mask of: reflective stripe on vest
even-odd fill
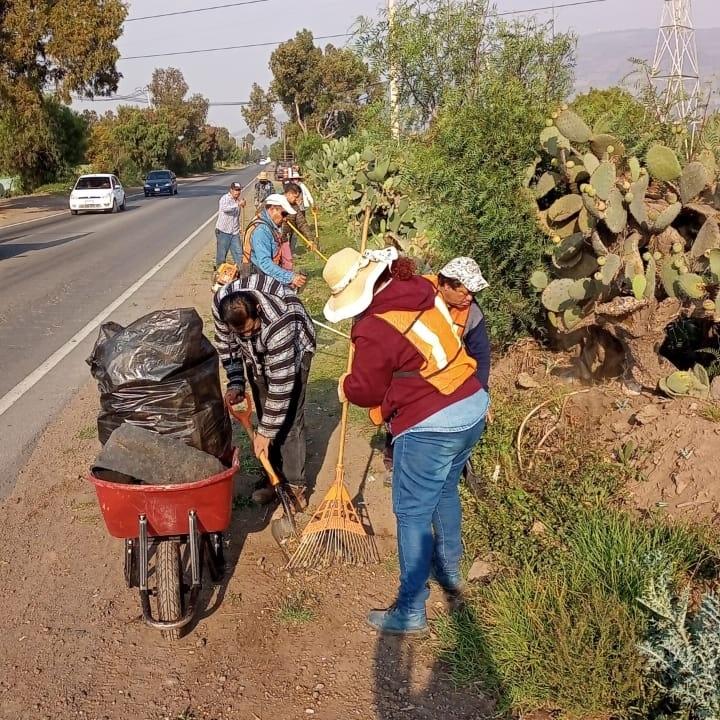
[[[454,330],[458,337],[462,338],[464,335],[470,312],[471,305],[466,306],[468,307],[462,308],[449,307],[449,310],[452,320]],[[423,277],[432,283],[435,289],[439,291],[439,281],[437,275],[424,275]]]
[[[403,335],[413,346],[423,358],[423,366],[416,371],[395,373],[395,377],[406,377],[419,375],[444,395],[450,395],[463,385],[476,371],[477,362],[466,353],[462,340],[453,329],[453,321],[446,305],[440,296],[436,296],[434,307],[419,313],[412,311],[392,311],[376,315]]]
[[[243,239],[243,264],[251,264],[252,244],[252,236],[257,227],[262,224],[268,226],[271,230],[274,239],[276,243],[276,251],[272,258],[273,263],[281,265],[281,245],[275,232],[272,227],[260,217],[255,216],[246,227]]]

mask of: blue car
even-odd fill
[[[168,170],[156,170],[149,173],[145,179],[144,186],[144,191],[145,197],[164,194],[173,195],[177,195],[178,191],[177,179],[174,173]]]

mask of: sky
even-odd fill
[[[199,92],[213,102],[233,102],[247,100],[253,81],[266,88],[271,79],[268,63],[273,47],[269,46],[161,58],[127,59],[131,56],[257,43],[270,43],[287,40],[301,28],[308,28],[317,36],[347,33],[359,15],[375,16],[384,3],[380,0],[257,0],[247,5],[163,18],[132,21],[130,18],[226,4],[231,0],[129,0],[128,20],[118,44],[121,56],[118,66],[123,76],[118,91],[118,95],[128,95],[147,84],[155,67],[178,67],[183,73],[192,93]],[[594,4],[554,9],[558,29],[571,29],[580,34],[639,28],[655,28],[659,22],[663,0],[608,0]],[[226,127],[233,133],[245,134],[247,130],[238,106],[210,107],[209,122]],[[696,27],[720,27],[720,0],[693,0],[693,13]],[[498,12],[524,11],[530,8],[553,5],[553,0],[495,0]],[[99,112],[115,108],[117,101],[82,102],[73,104],[78,109],[92,108]],[[553,10],[545,10],[535,13],[539,19],[551,19]],[[341,37],[317,42],[343,45],[347,39]],[[574,0],[554,0],[555,6]]]

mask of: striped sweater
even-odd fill
[[[223,286],[214,296],[213,307],[216,346],[228,377],[228,388],[245,389],[245,367],[255,378],[262,378],[267,387],[267,398],[258,431],[265,437],[274,438],[283,424],[287,414],[294,384],[304,353],[315,353],[316,344],[313,324],[305,308],[293,291],[270,277],[260,274],[253,274]],[[248,293],[257,298],[261,325],[260,332],[251,338],[242,338],[234,334],[220,318],[219,306],[223,298],[238,293]]]

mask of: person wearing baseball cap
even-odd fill
[[[273,193],[265,199],[263,208],[253,220],[249,223],[244,236],[242,255],[243,264],[274,279],[284,285],[296,289],[303,287],[307,280],[306,276],[282,267],[283,254],[282,249],[282,227],[284,218],[297,214],[284,195]]]
[[[240,265],[242,258],[240,244],[240,211],[245,205],[245,200],[241,197],[242,185],[238,182],[232,182],[227,193],[220,197],[218,213],[215,229],[216,239],[216,248],[215,269],[219,268],[226,260],[228,251],[230,251],[236,265]]]

